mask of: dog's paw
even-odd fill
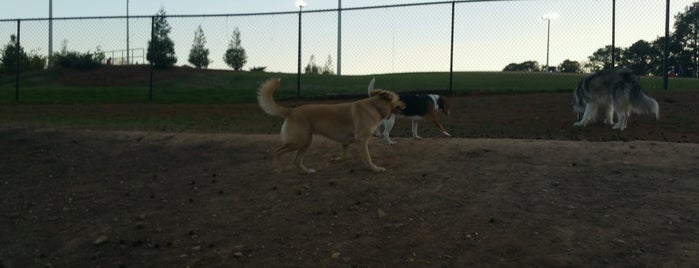
[[[308,169],[304,171],[306,175],[307,174],[308,176],[308,174],[312,174],[316,172],[316,170],[312,169]]]
[[[372,167],[372,171],[376,172],[377,173],[383,172],[387,170],[386,169],[382,167],[374,166],[376,167]]]
[[[397,142],[392,140],[389,140],[387,141],[389,145],[393,145],[398,143]]]
[[[585,123],[583,122],[576,122],[572,125],[577,126],[585,126]]]
[[[445,131],[446,132],[443,132],[444,135],[448,137],[452,137],[452,135]]]

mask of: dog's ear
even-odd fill
[[[375,90],[372,92],[372,96],[378,96],[382,99],[391,102],[389,101],[393,101],[395,97],[395,94],[391,92],[383,90]]]

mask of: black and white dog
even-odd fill
[[[445,97],[435,94],[400,93],[399,94],[400,100],[405,103],[405,108],[396,113],[392,113],[387,119],[383,119],[380,125],[376,130],[376,135],[385,138],[389,144],[397,143],[390,138],[390,133],[395,123],[396,116],[412,120],[412,134],[413,138],[418,139],[422,138],[418,134],[418,121],[422,120],[428,116],[444,135],[451,137],[451,135],[444,129],[439,120],[439,110],[445,115],[449,115],[450,111],[450,104]],[[374,89],[375,79],[372,79],[368,87],[369,95]],[[381,131],[381,125],[383,125],[383,131]]]

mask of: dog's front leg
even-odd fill
[[[418,135],[418,120],[412,120],[412,135],[414,139],[421,139],[423,138]]]
[[[606,109],[606,116],[604,122],[605,123],[610,125],[614,125],[615,124],[613,120],[613,116],[614,112],[613,106],[609,105]]]
[[[368,139],[364,139],[360,141],[358,141],[360,145],[360,156],[364,162],[367,167],[369,167],[372,171],[377,172],[382,172],[386,170],[385,168],[377,166],[372,162],[370,154],[368,148]]]
[[[391,115],[388,119],[382,120],[382,122],[384,126],[383,136],[384,136],[389,145],[395,144],[398,142],[393,141],[390,137],[390,133],[395,123],[396,118],[395,114],[391,114]]]
[[[593,107],[589,104],[587,104],[581,120],[577,122],[574,123],[574,126],[586,126],[589,122],[591,117],[596,113],[597,109]]]

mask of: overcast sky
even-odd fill
[[[549,61],[553,67],[566,59],[582,62],[598,48],[611,44],[612,0],[533,0],[529,1],[482,1],[455,5],[454,68],[458,71],[499,71],[509,63],[536,60],[542,65],[546,63],[548,24],[541,16],[554,11],[559,16],[550,22]],[[342,13],[342,68],[344,74],[358,74],[426,71],[448,71],[451,36],[451,4],[413,7],[348,11]],[[226,68],[221,59],[235,27],[241,30],[242,44],[248,55],[247,69],[254,66],[266,66],[268,71],[295,72],[298,26],[298,14],[272,16],[213,17],[205,18],[169,18],[179,66],[186,63],[196,27],[201,24],[206,37],[212,63],[211,68]],[[193,14],[226,14],[298,11],[293,0],[129,0],[129,15],[154,15],[162,6],[170,15]],[[118,51],[126,48],[126,22],[116,20],[83,20],[57,21],[54,25],[54,51],[58,50],[62,41],[66,39],[68,50],[93,51],[98,47],[103,51]],[[665,0],[617,0],[616,43],[618,47],[627,47],[640,39],[651,41],[664,34]],[[328,57],[337,63],[337,12],[305,13],[303,17],[303,65],[307,64],[311,54],[316,56],[316,63],[323,65]],[[125,16],[127,1],[53,0],[53,17],[114,16]],[[49,0],[3,0],[0,19],[33,18],[46,18],[49,14]],[[48,23],[27,21],[22,23],[22,43],[25,50],[47,55]],[[149,37],[150,19],[130,20],[129,43],[131,49],[145,49]],[[346,8],[436,1],[418,0],[398,1],[390,0],[344,0],[341,5]],[[337,9],[338,0],[306,0],[307,6],[304,10]],[[10,34],[16,33],[16,22],[1,22],[0,27],[0,44],[8,43]],[[672,0],[671,5],[671,24],[675,15],[694,2],[689,0]]]

